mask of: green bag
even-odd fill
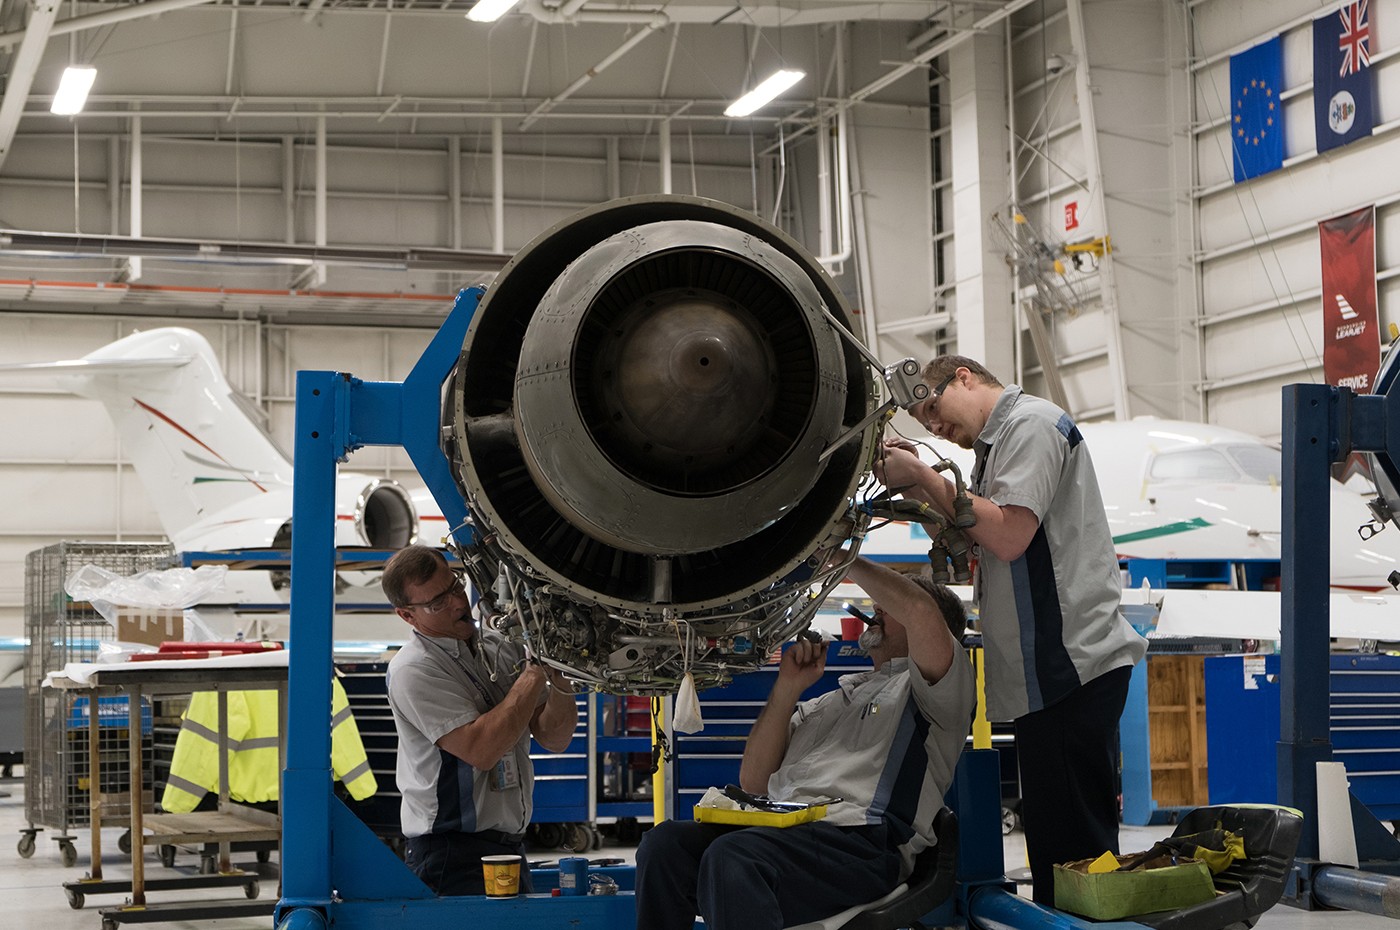
[[[1116,871],[1090,875],[1085,871],[1092,859],[1054,866],[1055,904],[1058,909],[1100,920],[1112,920],[1155,911],[1180,909],[1213,899],[1216,893],[1209,867],[1202,860],[1177,858],[1176,864],[1157,868],[1139,868],[1132,871]],[[1120,864],[1137,857],[1119,857]],[[1168,856],[1161,861],[1170,863],[1172,857]]]

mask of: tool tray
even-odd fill
[[[816,805],[793,805],[793,810],[779,811],[723,809],[696,805],[694,809],[694,819],[699,822],[746,826],[787,827],[819,820],[826,816],[828,804],[818,804]]]

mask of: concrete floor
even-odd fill
[[[0,851],[0,928],[7,930],[99,930],[101,923],[98,910],[123,903],[121,894],[89,897],[82,911],[70,908],[61,883],[82,878],[90,867],[90,836],[81,830],[75,845],[79,854],[77,865],[66,869],[60,862],[58,845],[48,830],[39,834],[33,858],[21,859],[15,847],[26,825],[22,778],[0,781],[0,812],[0,835],[11,839]],[[1361,914],[1337,912],[1304,912],[1280,906],[1265,914],[1258,925],[1261,930],[1359,930],[1400,927],[1384,918]],[[150,925],[175,930],[270,930],[271,918],[242,918],[214,920],[170,922]],[[128,858],[115,852],[121,828],[103,830],[103,860],[105,878],[129,878]],[[1123,827],[1120,847],[1127,852],[1144,849],[1172,829],[1166,827]],[[151,893],[150,903],[207,898],[244,899],[241,889]],[[151,852],[146,859],[148,877],[176,874],[196,874],[197,856],[182,851],[173,870],[165,869]],[[1007,868],[1016,869],[1026,865],[1023,836],[1018,830],[1003,839]],[[607,847],[591,856],[618,855],[632,862],[636,849]],[[276,881],[261,882],[261,900],[277,895]],[[557,858],[557,852],[540,852],[537,858]],[[252,853],[234,857],[252,862]]]

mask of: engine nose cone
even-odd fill
[[[644,475],[656,475],[659,486],[684,494],[690,476],[734,466],[750,456],[771,415],[777,396],[777,364],[752,315],[716,294],[688,291],[662,294],[634,306],[612,338],[604,340],[596,385],[599,406],[615,437],[611,459]]]
[[[729,227],[702,221],[645,224],[616,234],[587,250],[553,283],[526,332],[516,379],[515,407],[520,445],[532,478],[555,509],[586,534],[632,552],[669,555],[713,549],[751,536],[777,520],[810,490],[824,468],[818,455],[841,430],[846,388],[842,345],[822,315],[820,297],[801,267],[772,247]]]

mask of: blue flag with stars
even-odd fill
[[[1234,178],[1237,183],[1278,169],[1282,166],[1284,150],[1283,109],[1280,97],[1283,90],[1283,65],[1281,37],[1275,37],[1230,58],[1231,109],[1230,130],[1233,156]]]

